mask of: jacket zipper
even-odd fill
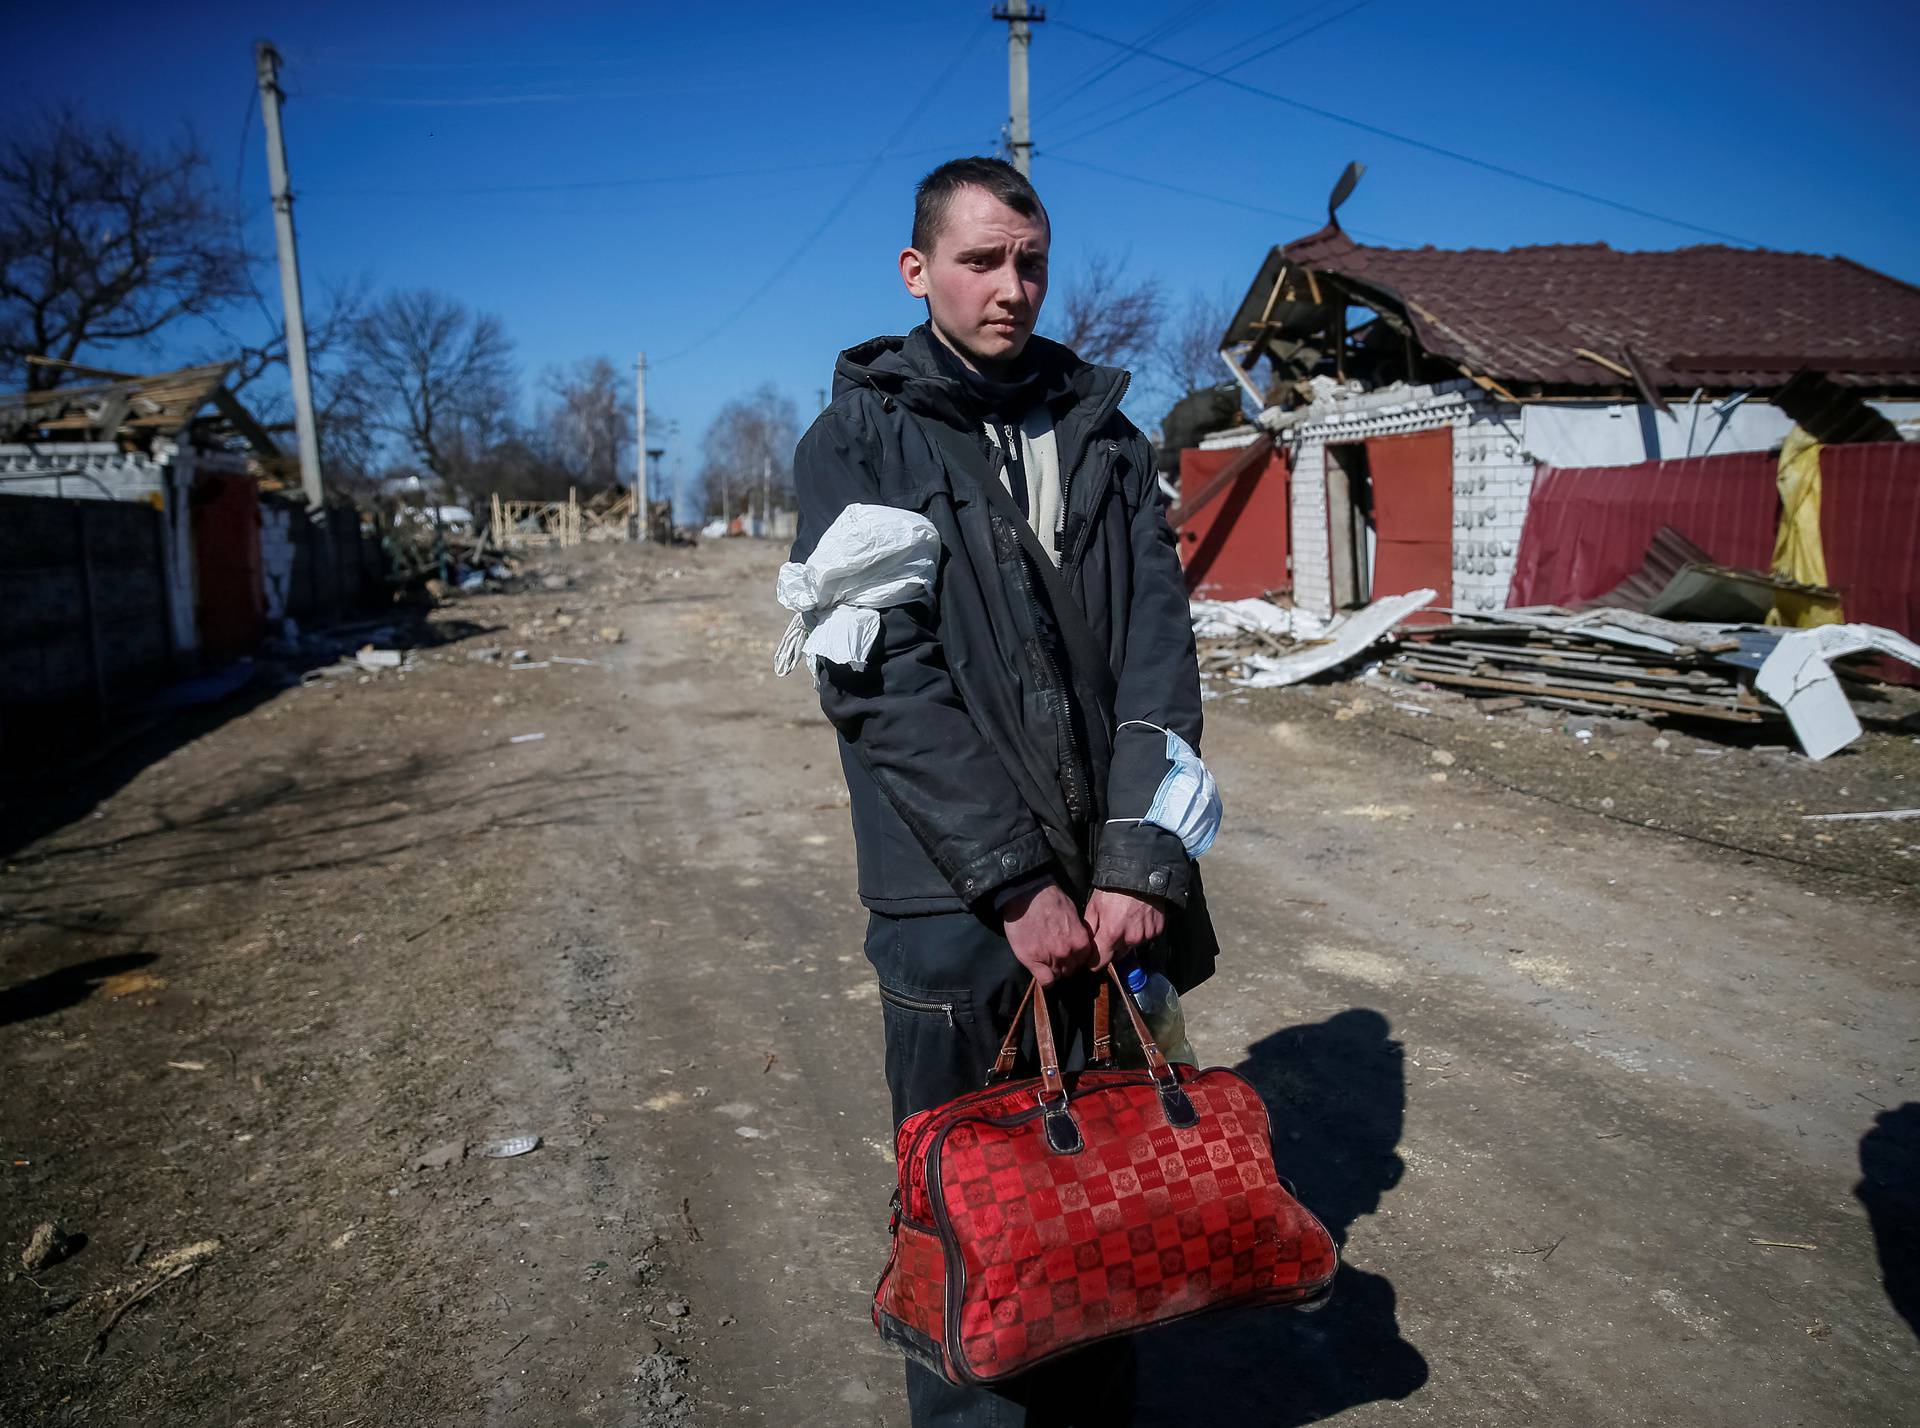
[[[1063,790],[1067,797],[1069,812],[1077,819],[1086,820],[1090,805],[1073,724],[1072,696],[1049,640],[1036,640],[1036,645],[1048,673],[1050,690],[1057,701],[1057,720],[1063,761],[1066,767],[1067,785]],[[1040,623],[1040,604],[1034,590],[1028,554],[1022,549],[1016,552],[1023,593],[1036,628]]]
[[[1063,468],[1059,523],[1055,535],[1055,549],[1062,552],[1062,569],[1066,568],[1067,555],[1061,544],[1068,518],[1074,471],[1084,461],[1086,452],[1091,450],[1093,443],[1090,439],[1086,447],[1071,468]],[[1131,382],[1131,373],[1123,371],[1117,388],[1089,428],[1090,432],[1097,430],[1120,405]]]
[[[911,997],[891,990],[885,986],[880,985],[880,996],[883,1001],[908,1010],[926,1013],[939,1013],[944,1015],[949,1026],[956,1026],[954,1003]]]
[[[1069,811],[1078,819],[1089,819],[1092,799],[1073,724],[1073,695],[1071,686],[1063,678],[1052,649],[1042,642],[1042,652],[1060,699],[1059,720],[1067,767]],[[1090,438],[1070,466],[1063,471],[1059,524],[1055,534],[1055,549],[1061,552],[1063,584],[1070,580],[1074,562],[1071,554],[1062,548],[1075,474],[1093,449],[1094,441]],[[1130,384],[1131,374],[1123,372],[1116,388],[1088,429],[1096,432],[1121,403]],[[1027,558],[1022,551],[1020,558],[1023,588],[1032,613],[1037,619],[1039,608],[1033,587],[1033,574],[1027,567]],[[1091,530],[1090,520],[1084,529]]]

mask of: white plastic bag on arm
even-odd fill
[[[822,536],[808,560],[783,564],[777,580],[777,597],[781,605],[795,612],[775,655],[775,672],[784,677],[804,653],[816,687],[822,659],[861,671],[880,631],[879,610],[932,596],[941,543],[933,524],[917,513],[886,506],[855,503],[846,507]]]

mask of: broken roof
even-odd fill
[[[1920,388],[1920,289],[1841,257],[1711,245],[1659,251],[1618,251],[1603,243],[1547,245],[1501,250],[1401,249],[1360,245],[1333,223],[1316,233],[1272,250],[1234,319],[1223,346],[1260,337],[1305,337],[1323,328],[1331,305],[1317,279],[1331,276],[1361,304],[1404,314],[1425,352],[1499,383],[1561,389],[1633,386],[1636,370],[1665,393],[1776,387],[1801,370],[1818,370],[1842,385],[1888,390]]]
[[[216,363],[145,376],[100,373],[99,369],[73,368],[77,375],[108,378],[45,391],[0,395],[0,441],[114,441],[139,446],[158,436],[175,436],[188,429],[209,404],[263,456],[277,454],[274,443],[225,385],[232,364]]]

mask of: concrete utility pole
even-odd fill
[[[646,420],[646,356],[643,350],[638,354],[636,385],[637,515],[638,521],[637,538],[644,541],[651,540],[649,476],[647,468]]]
[[[1028,55],[1031,39],[1031,24],[1043,22],[1046,18],[1044,9],[1029,5],[1028,0],[1006,0],[1005,4],[995,5],[992,16],[1009,24],[1009,93],[1010,99],[1009,146],[1014,166],[1024,176],[1031,177],[1031,141],[1029,109]]]
[[[287,348],[303,491],[310,508],[324,510],[325,496],[320,466],[292,205],[280,114],[281,92],[276,81],[280,58],[270,43],[264,40],[255,44],[256,66],[261,98],[275,225]]]

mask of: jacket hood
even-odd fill
[[[914,412],[969,429],[971,405],[959,383],[944,373],[929,344],[938,341],[924,323],[904,336],[878,336],[841,352],[835,364],[833,398],[863,386],[895,399]],[[1061,344],[1033,335],[1024,351],[1042,372],[1041,397],[1057,419],[1076,406],[1102,403],[1130,379],[1122,369],[1086,363]]]

